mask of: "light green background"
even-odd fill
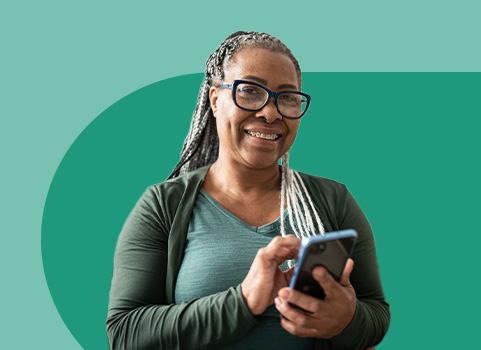
[[[285,1],[269,2],[247,1],[240,4],[221,2],[168,2],[35,2],[0,5],[1,64],[0,69],[0,143],[2,178],[0,186],[1,222],[0,266],[2,273],[1,297],[4,302],[1,313],[2,347],[13,349],[41,348],[56,349],[81,349],[65,327],[51,299],[44,277],[40,249],[40,231],[43,209],[49,185],[62,158],[74,140],[91,121],[106,108],[124,96],[146,85],[169,77],[202,71],[205,60],[223,38],[235,30],[245,28],[269,32],[281,38],[293,50],[305,71],[481,71],[481,49],[478,44],[480,4],[475,1],[408,1],[400,2],[376,1],[302,2],[301,6]],[[428,303],[430,293],[434,296],[445,295],[445,302],[439,302],[438,309],[412,310],[412,322],[394,323],[385,343],[390,349],[405,348],[412,334],[418,335],[424,326],[430,333],[421,347],[413,343],[413,348],[427,348],[433,333],[432,325],[442,320],[457,330],[451,334],[444,329],[437,335],[451,340],[444,343],[448,349],[458,337],[475,340],[473,323],[466,322],[465,332],[459,331],[470,309],[479,315],[479,302],[473,298],[478,265],[471,257],[479,244],[479,229],[474,222],[479,208],[473,207],[479,194],[476,151],[480,146],[470,139],[479,124],[462,129],[453,124],[453,133],[436,139],[436,128],[426,135],[426,144],[436,156],[434,168],[420,162],[413,173],[406,172],[406,176],[418,176],[433,192],[436,205],[445,204],[445,211],[428,219],[436,223],[445,222],[449,230],[462,229],[452,235],[432,236],[433,246],[426,246],[422,254],[412,252],[417,240],[412,235],[394,242],[396,250],[391,253],[400,260],[394,272],[405,284],[398,284],[397,295],[405,293],[407,302],[423,290]],[[458,181],[458,187],[445,188],[443,183],[433,182],[439,175],[441,165],[450,171],[450,181]],[[410,232],[409,216],[413,209],[407,206],[392,225],[405,227]],[[386,183],[382,192],[373,189],[377,195],[390,200],[389,192],[400,193],[396,183]],[[419,260],[420,269],[404,269],[405,261]],[[462,208],[470,203],[463,215],[452,216],[450,208]],[[370,196],[369,190],[358,184],[356,196]],[[466,119],[454,113],[452,122],[465,123]],[[395,125],[389,124],[393,136],[402,139]],[[360,122],[358,129],[368,133],[370,128]],[[354,186],[354,176],[340,180]],[[468,148],[459,143],[465,131]],[[375,153],[382,145],[371,144],[371,151]],[[420,199],[414,202],[416,211],[421,207]],[[456,241],[462,234],[469,238],[464,241]],[[425,316],[432,314],[432,324]],[[434,279],[431,270],[438,270]],[[402,144],[397,151],[402,155]]]

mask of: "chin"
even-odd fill
[[[246,160],[249,165],[249,167],[256,169],[266,169],[272,167],[274,167],[278,165],[278,158],[266,159],[268,157],[258,157],[260,158],[250,159],[246,159]]]

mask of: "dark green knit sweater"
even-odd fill
[[[238,284],[225,291],[178,305],[174,304],[175,283],[182,260],[189,220],[197,197],[208,169],[204,167],[192,172],[149,188],[137,203],[123,227],[116,249],[107,323],[107,333],[111,349],[216,349],[238,340],[245,336],[257,323],[256,318],[249,312]],[[355,262],[355,267],[351,275],[351,281],[358,299],[355,316],[346,329],[336,337],[329,339],[318,339],[315,349],[365,349],[380,342],[387,330],[390,318],[389,307],[385,301],[380,280],[373,236],[370,226],[358,205],[345,186],[333,181],[300,173],[324,225],[326,232],[350,228],[358,230],[359,239],[352,257]]]

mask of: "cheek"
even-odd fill
[[[300,123],[300,120],[291,120],[288,122],[289,134],[290,134],[289,136],[294,140],[297,134]]]
[[[222,144],[229,144],[238,139],[239,135],[239,121],[235,112],[230,107],[223,105],[225,106],[219,106],[216,115],[215,114],[216,120],[217,132]]]
[[[219,98],[217,102],[217,110],[215,114],[214,112],[214,115],[218,121],[219,122],[223,122],[223,123],[229,119],[228,117],[231,115],[232,111],[231,112],[231,107],[223,98]]]
[[[215,115],[218,128],[222,128],[225,130],[230,130],[232,131],[237,130],[242,122],[247,117],[235,105],[229,104],[219,104],[217,112]]]
[[[296,123],[289,123],[288,125],[289,131],[288,136],[285,141],[283,148],[283,152],[285,152],[289,150],[293,145],[296,138],[299,126],[299,122],[294,122]]]

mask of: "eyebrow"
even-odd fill
[[[241,79],[245,79],[252,80],[260,84],[267,86],[268,84],[269,83],[265,80],[256,76],[250,75],[246,75],[248,76],[245,76]],[[296,86],[292,84],[282,84],[278,86],[278,89],[291,89],[298,90],[297,86]]]

